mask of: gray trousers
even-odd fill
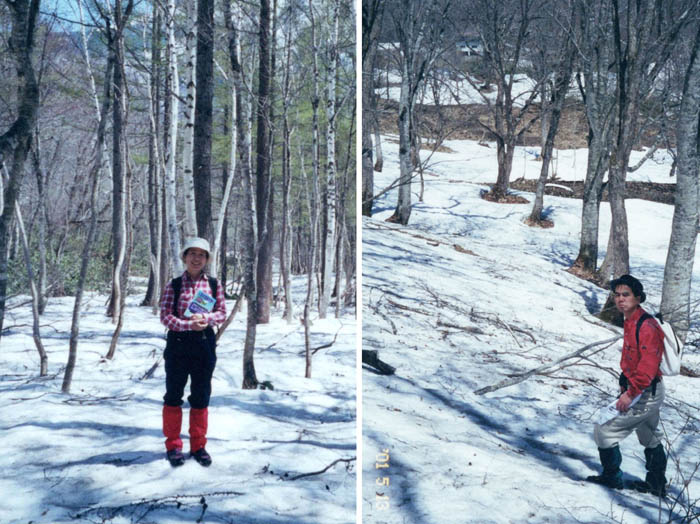
[[[660,417],[660,408],[665,396],[665,387],[662,379],[656,386],[656,394],[652,397],[651,387],[646,389],[637,403],[627,412],[619,415],[602,425],[596,424],[594,431],[594,438],[598,448],[605,449],[611,448],[635,431],[639,441],[645,448],[655,448],[661,443],[662,433],[658,428]]]

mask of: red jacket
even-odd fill
[[[664,346],[664,336],[660,326],[654,318],[646,319],[641,326],[639,332],[639,347],[637,346],[636,331],[638,320],[645,311],[639,306],[636,311],[624,322],[624,337],[620,365],[622,370],[629,382],[628,389],[630,396],[634,398],[650,385],[654,378],[662,376],[659,367],[663,356]]]

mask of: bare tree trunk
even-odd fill
[[[376,119],[376,103],[373,107],[372,102],[375,98],[374,91],[374,68],[383,11],[385,3],[380,0],[367,0],[362,3],[362,124],[362,215],[371,217],[373,202],[374,180],[373,152],[370,123]],[[380,142],[375,139],[375,148],[380,148]]]
[[[673,323],[681,340],[685,341],[690,324],[690,294],[697,239],[700,200],[698,192],[700,188],[698,177],[699,170],[700,138],[698,121],[700,113],[700,59],[698,55],[700,48],[700,28],[696,34],[689,63],[686,73],[676,135],[678,143],[677,166],[677,177],[675,195],[675,205],[670,243],[665,267],[661,306],[660,310],[665,320]]]
[[[630,8],[631,1],[620,8],[620,0],[612,0],[615,60],[617,116],[616,136],[612,148],[609,175],[609,198],[612,215],[611,242],[613,249],[605,258],[612,257],[612,273],[615,278],[630,271],[627,215],[625,207],[625,182],[631,152],[640,132],[640,109],[644,98],[653,88],[654,83],[670,56],[683,26],[690,22],[692,10],[688,9],[678,17],[670,18],[662,4],[648,0],[636,3],[635,8]],[[600,317],[621,324],[622,317],[612,306],[613,298],[610,293]]]
[[[211,165],[213,117],[213,94],[214,74],[213,70],[214,58],[214,0],[198,0],[197,29],[196,88],[194,139],[193,166],[193,173],[195,193],[195,202],[198,236],[213,242],[211,192]]]
[[[603,178],[609,166],[609,146],[614,120],[615,97],[611,95],[613,78],[608,74],[608,66],[613,60],[612,42],[613,36],[609,13],[610,7],[608,1],[594,4],[581,0],[577,0],[575,4],[577,12],[575,28],[577,35],[577,46],[583,58],[580,62],[585,82],[581,82],[580,73],[576,77],[583,98],[588,125],[588,158],[582,206],[582,220],[579,253],[572,267],[573,272],[588,278],[600,280],[601,273],[596,274],[598,254],[599,219],[600,204],[603,190]]]
[[[239,41],[237,25],[241,15],[237,13],[235,21],[232,16],[230,0],[226,0],[224,4],[226,25],[228,32],[228,48],[236,94],[236,121],[238,165],[243,187],[244,206],[243,235],[245,239],[243,288],[247,299],[247,310],[246,333],[243,354],[243,389],[256,389],[258,384],[254,363],[257,317],[257,292],[255,279],[257,258],[257,227],[252,172],[250,164],[249,134],[247,132],[247,121],[249,117],[249,103],[243,101],[244,89],[244,79],[240,59]]]
[[[235,178],[236,166],[237,134],[232,128],[230,142],[230,153],[225,186],[220,209],[217,220],[217,225],[212,246],[212,251],[210,259],[210,273],[217,276],[217,259],[221,249],[224,226],[226,222],[226,212],[233,184]],[[231,104],[233,111],[234,115],[236,111],[237,96],[235,83],[232,87],[232,95]]]
[[[596,272],[598,255],[599,217],[603,186],[603,178],[608,168],[608,153],[604,142],[598,137],[593,137],[589,140],[587,169],[582,202],[582,223],[579,253],[572,267],[578,271],[591,276]]]
[[[562,56],[556,68],[556,78],[551,95],[551,109],[547,113],[547,130],[542,151],[542,168],[538,179],[534,204],[529,219],[531,224],[541,223],[543,219],[542,215],[544,203],[545,184],[547,179],[560,118],[571,79],[576,50],[570,35],[563,35],[566,40]]]
[[[270,84],[271,80],[270,61],[270,0],[261,0],[260,5],[259,40],[259,73],[257,103],[256,179],[256,206],[258,229],[258,239],[259,251],[256,274],[258,295],[257,309],[258,323],[268,323],[270,319],[270,304],[272,293],[272,277],[271,273],[273,224],[270,219],[272,190],[270,172]]]
[[[307,281],[307,293],[304,308],[305,358],[305,378],[311,378],[311,367],[310,328],[311,324],[310,317],[310,310],[313,297],[313,277],[315,273],[315,263],[317,246],[318,218],[319,173],[319,147],[320,147],[318,118],[319,92],[318,49],[316,29],[316,20],[313,5],[313,0],[309,0],[309,16],[311,24],[311,35],[313,51],[313,82],[312,115],[312,147],[313,163],[312,190],[310,206],[310,231],[309,254],[309,263]],[[303,167],[301,172],[305,175]]]
[[[177,132],[179,108],[178,95],[178,80],[177,59],[175,53],[175,4],[173,0],[169,0],[166,7],[165,20],[167,36],[165,68],[166,66],[163,137],[163,158],[159,163],[159,169],[163,169],[163,200],[165,229],[167,229],[167,243],[163,243],[163,254],[168,253],[166,258],[170,263],[167,271],[163,272],[161,280],[161,290],[169,277],[177,276],[184,270],[179,254],[181,242],[177,213],[177,196],[176,166],[175,159],[177,143]]]
[[[377,98],[376,93],[372,92],[373,110],[373,124],[372,126],[374,134],[374,146],[375,156],[374,171],[382,172],[383,168],[383,152],[380,131],[379,117],[377,103]]]
[[[32,53],[35,41],[34,35],[39,9],[39,0],[17,0],[11,5],[12,25],[9,41],[17,72],[19,102],[17,118],[6,132],[0,136],[0,166],[7,158],[11,158],[11,165],[9,179],[3,186],[3,209],[0,218],[0,333],[2,333],[4,320],[8,273],[8,248],[11,242],[11,224],[23,177],[24,165],[30,145],[32,132],[35,127],[39,101],[39,88],[32,61]]]
[[[27,276],[32,300],[32,308],[33,320],[32,327],[33,339],[39,355],[40,363],[40,376],[45,376],[47,373],[47,355],[42,343],[41,338],[39,320],[39,308],[40,298],[33,271],[29,243],[23,221],[19,202],[15,199],[15,215],[21,239],[27,272]]]
[[[396,222],[407,226],[411,213],[411,183],[413,175],[413,163],[411,157],[411,136],[410,123],[413,106],[411,98],[411,86],[409,80],[409,76],[408,66],[404,60],[403,65],[398,123],[399,129],[399,151],[400,179],[398,191],[398,199],[396,209],[389,221]]]
[[[337,114],[336,103],[336,85],[338,50],[339,0],[335,0],[332,5],[332,28],[330,45],[327,60],[327,89],[326,112],[327,125],[326,130],[326,188],[325,197],[326,207],[324,220],[325,228],[323,243],[322,272],[321,278],[322,288],[319,310],[319,318],[326,318],[331,295],[332,281],[331,275],[336,257],[337,229],[337,189],[336,180],[337,176],[336,155],[336,118]]]
[[[184,226],[185,236],[190,237],[197,237],[197,226],[195,206],[195,194],[193,174],[193,160],[195,117],[196,79],[197,9],[197,0],[186,1],[186,14],[188,22],[185,44],[185,54],[187,61],[185,77],[187,81],[187,89],[184,116],[185,124],[183,153],[182,157],[185,209],[185,222]]]
[[[289,325],[293,322],[294,309],[291,291],[291,279],[292,240],[291,221],[290,198],[292,183],[291,158],[291,132],[289,124],[289,108],[291,100],[291,69],[292,26],[288,23],[285,35],[285,50],[286,54],[283,84],[283,107],[282,126],[283,130],[282,171],[283,178],[282,195],[282,221],[280,239],[280,267],[284,290],[285,304],[284,317]]]
[[[112,193],[112,237],[113,275],[112,290],[106,315],[112,317],[113,323],[118,323],[121,305],[126,294],[127,278],[125,261],[128,240],[127,225],[128,204],[127,195],[129,191],[128,183],[125,129],[126,125],[126,88],[124,48],[124,31],[134,5],[133,0],[128,0],[126,7],[122,8],[122,0],[116,0],[111,14],[96,5],[105,24],[104,30],[110,52],[114,55],[112,105],[112,178],[113,182]]]
[[[112,70],[115,66],[115,57],[111,52],[108,59],[104,85],[104,95],[102,101],[102,107],[99,115],[95,146],[95,163],[91,169],[92,184],[90,205],[91,219],[87,237],[83,249],[74,305],[69,343],[69,355],[64,374],[62,389],[62,393],[69,393],[76,362],[79,335],[80,317],[83,296],[88,267],[96,235],[98,214],[97,207],[97,199],[99,183],[99,174],[103,166],[103,154],[105,143],[105,135],[106,121],[112,96],[110,95]]]
[[[339,195],[338,208],[339,212],[337,226],[338,231],[337,238],[336,261],[336,271],[334,289],[334,295],[336,299],[335,312],[335,318],[340,318],[343,303],[342,296],[342,282],[345,271],[345,246],[347,241],[346,214],[346,206],[347,196],[349,191],[354,191],[354,188],[348,187],[349,183],[348,171],[351,159],[352,141],[348,139],[348,144],[346,152],[345,166],[340,186],[341,190]],[[355,119],[354,117],[356,105],[354,105],[349,136],[353,136]]]
[[[35,145],[32,152],[35,173],[37,181],[37,188],[39,199],[37,204],[38,208],[39,266],[37,287],[38,297],[38,304],[37,308],[40,315],[44,314],[47,303],[47,267],[46,230],[48,223],[48,213],[46,200],[46,185],[47,177],[41,163],[41,145],[39,129],[37,128],[34,135]]]
[[[160,133],[160,64],[161,55],[160,50],[161,24],[160,9],[156,3],[153,7],[151,48],[151,68],[149,72],[149,119],[150,123],[148,177],[148,215],[149,219],[150,267],[148,287],[142,305],[151,305],[156,314],[160,295],[160,287],[161,281],[160,274],[161,262],[160,264],[162,234],[161,230],[163,226],[160,195],[161,177],[159,149],[158,145]]]

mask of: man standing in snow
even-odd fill
[[[209,277],[203,272],[210,256],[209,242],[201,238],[191,238],[186,241],[181,253],[181,257],[186,266],[186,271],[179,277],[171,281],[164,289],[160,304],[160,320],[168,329],[167,342],[164,354],[166,379],[166,391],[163,410],[163,431],[168,459],[173,467],[184,464],[185,458],[182,452],[183,443],[180,437],[184,389],[189,376],[191,393],[188,399],[190,406],[189,420],[190,454],[202,466],[210,466],[211,458],[205,449],[208,423],[208,408],[211,392],[211,380],[216,362],[216,342],[213,326],[221,324],[226,318],[225,297],[223,287],[217,285],[216,279]],[[186,317],[185,313],[193,298],[199,290],[216,299],[212,312],[199,313]]]
[[[615,305],[624,317],[624,339],[620,365],[622,370],[620,377],[621,394],[615,407],[621,413],[604,424],[595,424],[594,436],[603,468],[602,474],[587,477],[588,481],[618,489],[623,488],[619,442],[635,431],[639,441],[645,447],[646,469],[646,481],[636,481],[631,487],[640,491],[653,493],[659,496],[665,496],[665,473],[667,461],[658,427],[660,419],[660,408],[665,396],[665,388],[659,368],[664,349],[664,334],[654,317],[641,318],[645,312],[640,305],[646,298],[641,282],[630,275],[624,275],[610,282],[610,287],[614,294]],[[639,400],[631,407],[633,400],[639,396]]]

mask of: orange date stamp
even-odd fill
[[[375,470],[377,470],[379,475],[375,481],[376,486],[375,499],[376,509],[380,511],[387,511],[390,507],[390,498],[387,492],[390,485],[390,478],[389,474],[390,462],[390,458],[389,449],[382,449],[381,453],[378,453],[375,458]]]

